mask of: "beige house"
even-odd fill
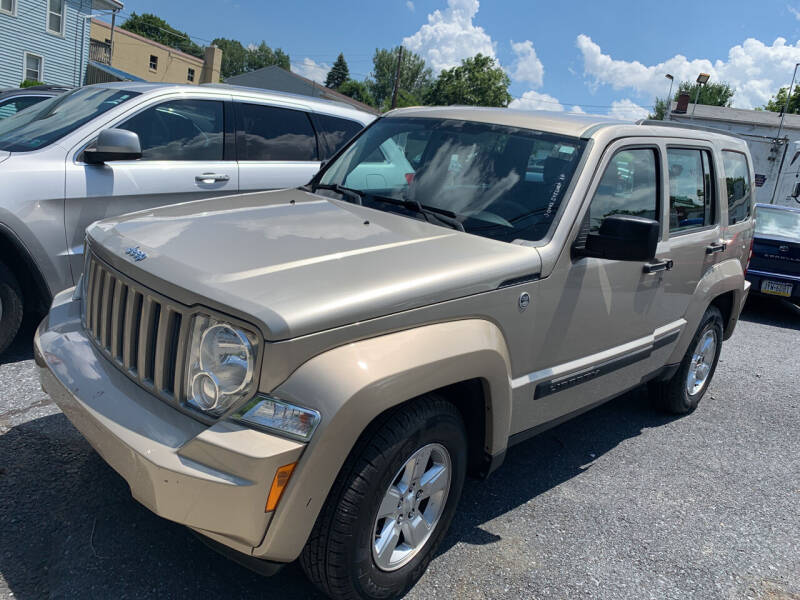
[[[222,50],[213,45],[205,48],[205,58],[201,59],[120,28],[114,27],[113,37],[111,25],[93,18],[91,22],[90,60],[87,72],[87,83],[93,83],[137,78],[145,81],[194,84],[219,82]]]

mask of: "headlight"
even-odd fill
[[[187,394],[187,404],[209,414],[218,415],[226,411],[236,401],[253,394],[255,385],[254,372],[258,341],[253,333],[205,315],[197,315],[194,319],[192,327],[192,337],[189,350],[186,386]]]
[[[311,437],[320,420],[320,414],[316,411],[287,403],[271,396],[258,395],[235,413],[232,418],[249,426],[274,431],[307,442]]]

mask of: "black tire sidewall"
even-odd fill
[[[23,301],[22,294],[17,281],[13,274],[4,264],[0,262],[0,299],[2,303],[2,314],[0,314],[0,355],[4,352],[14,339],[20,327],[23,316]]]
[[[402,593],[413,585],[425,571],[435,551],[448,529],[456,510],[465,479],[467,463],[467,448],[464,428],[458,415],[443,413],[417,424],[409,430],[407,439],[395,444],[387,454],[392,457],[380,465],[375,465],[381,472],[381,476],[371,483],[369,489],[358,509],[359,517],[353,527],[355,542],[351,547],[348,559],[353,573],[358,575],[353,581],[365,597],[392,597]],[[399,470],[413,453],[429,443],[439,443],[447,449],[451,462],[451,484],[444,510],[434,531],[422,551],[407,564],[395,571],[387,572],[380,569],[375,565],[372,553],[373,528],[379,507],[386,491]]]
[[[722,348],[723,324],[721,312],[715,307],[709,307],[704,314],[700,327],[692,339],[679,369],[672,384],[676,386],[675,393],[679,393],[682,403],[682,412],[690,412],[696,409],[699,403],[709,388],[717,367]],[[687,392],[685,384],[694,351],[699,341],[706,332],[712,328],[716,330],[716,350],[714,360],[706,382],[702,389],[695,394],[691,395]]]

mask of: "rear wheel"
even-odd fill
[[[695,410],[708,388],[713,377],[721,353],[723,330],[722,314],[716,306],[710,306],[704,314],[697,332],[690,343],[678,370],[669,381],[653,383],[651,388],[662,408],[675,414],[686,414]]]
[[[15,337],[21,325],[23,314],[23,298],[20,286],[15,276],[4,264],[0,262],[0,355],[6,350]]]
[[[405,592],[421,577],[449,526],[461,494],[467,466],[467,446],[465,430],[460,414],[452,404],[434,395],[426,395],[393,411],[365,432],[342,469],[301,556],[301,563],[307,575],[323,592],[336,599],[384,599],[397,597]]]

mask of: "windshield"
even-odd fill
[[[758,206],[756,214],[756,233],[761,235],[774,236],[792,239],[800,239],[800,212],[791,211]]]
[[[86,87],[42,101],[29,109],[0,121],[0,150],[15,152],[24,152],[40,149],[60,139],[97,116],[138,95],[139,93],[106,88]]]
[[[535,242],[546,236],[585,147],[585,142],[580,139],[520,128],[447,119],[413,118],[383,118],[372,125],[332,164],[318,182],[323,186],[340,186],[363,193],[363,204],[375,208],[413,214],[397,203],[381,202],[381,196],[417,204],[425,208],[453,215],[466,232],[504,241],[525,240]]]

